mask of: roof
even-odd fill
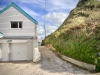
[[[28,14],[18,6],[13,2],[11,4],[6,7],[2,10],[0,11],[0,15],[1,14],[12,6],[14,7],[20,12],[33,22],[36,24],[38,24],[38,22]]]

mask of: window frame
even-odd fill
[[[14,21],[10,21],[10,29],[23,29],[23,21]],[[18,24],[18,28],[11,28],[11,23],[13,22],[17,22]],[[22,24],[22,28],[19,28],[19,23],[21,22]]]

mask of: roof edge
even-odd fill
[[[34,22],[37,26],[38,22],[28,14],[17,5],[13,2],[0,11],[0,15],[1,14],[12,6],[14,7],[20,12],[33,22]]]

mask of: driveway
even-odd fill
[[[31,61],[14,62],[10,62],[2,63],[4,62],[0,63],[0,75],[68,75],[83,74],[87,74],[90,72],[86,70],[78,67],[63,60],[59,58],[51,51],[47,48],[43,46],[40,46],[39,48],[42,55],[42,60],[36,63],[34,63]]]

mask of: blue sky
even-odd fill
[[[44,30],[44,24],[46,28],[46,34],[48,35],[55,31],[63,22],[67,17],[68,16],[70,11],[74,8],[75,8],[78,2],[78,0],[46,0],[46,10],[45,7],[45,0],[19,0],[21,1],[17,0],[0,0],[0,10],[1,10],[12,2],[16,3],[19,7],[20,7],[31,16],[38,21],[38,29],[37,27],[38,36],[39,40],[40,38],[44,38],[45,37]],[[44,16],[45,18],[45,24],[44,21]]]

